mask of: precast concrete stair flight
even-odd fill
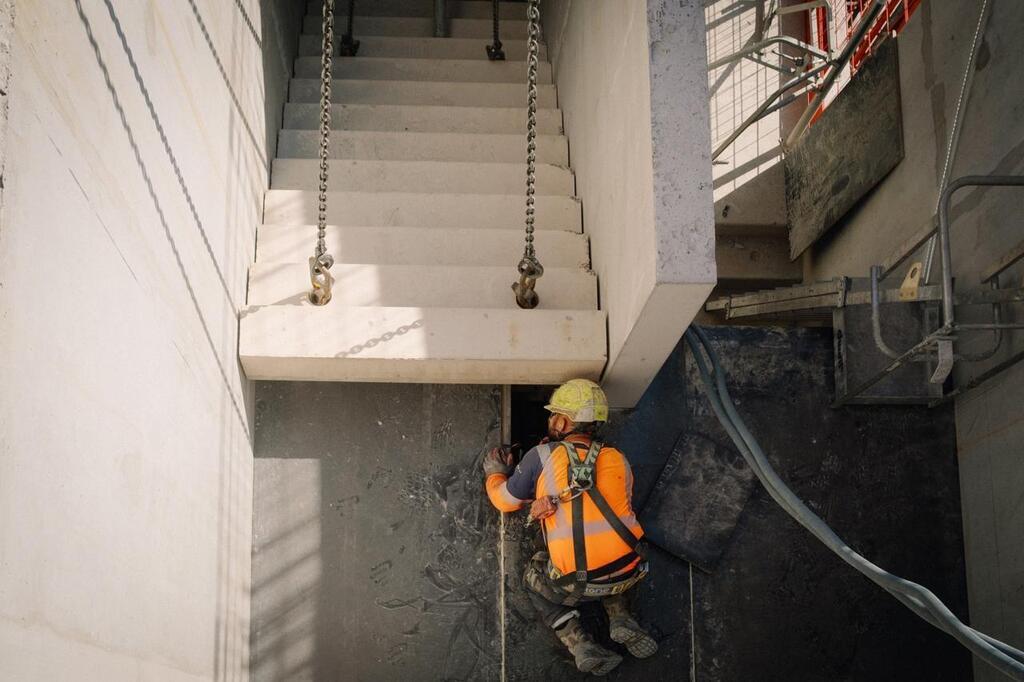
[[[456,132],[405,132],[341,130],[332,133],[330,139],[330,156],[350,160],[408,161],[442,161],[519,163],[525,159],[522,134],[491,134],[483,133],[470,135]],[[278,139],[278,159],[318,159],[320,136],[317,130],[283,130]],[[565,137],[558,135],[538,135],[536,155],[538,164],[568,167],[568,147]],[[566,171],[567,178],[572,176]]]
[[[249,275],[248,305],[241,315],[240,358],[251,379],[467,383],[555,383],[577,376],[599,379],[607,357],[606,319],[598,304],[596,276],[589,270],[589,253],[554,84],[544,45],[540,52],[536,192],[536,248],[546,271],[538,286],[541,302],[537,310],[520,310],[511,291],[524,241],[526,154],[526,27],[524,3],[501,3],[501,31],[507,62],[489,62],[484,47],[491,41],[491,1],[448,0],[450,38],[433,38],[432,3],[412,0],[358,1],[353,31],[361,44],[358,57],[334,57],[326,244],[335,258],[333,299],[321,308],[309,303],[309,260],[316,238],[319,139],[320,3],[310,2],[264,208],[264,223],[258,228],[256,258]],[[336,33],[344,31],[346,3],[336,5]]]
[[[357,14],[354,18],[354,28],[361,42],[367,40],[372,45],[375,41],[396,37],[410,40],[417,38],[434,38],[434,20],[432,16],[408,16],[404,17],[368,16],[362,13],[371,8],[357,7]],[[492,18],[468,18],[453,16],[447,22],[448,38],[435,40],[461,41],[467,38],[488,41],[492,38]],[[307,16],[304,23],[304,32],[300,39],[300,56],[319,55],[322,42],[321,21],[318,8]],[[501,20],[501,34],[503,46],[506,42],[505,36],[525,37],[527,33],[527,22],[523,19],[506,19]],[[344,25],[335,21],[336,36],[344,34]],[[546,48],[541,46],[542,58],[546,58]],[[378,56],[370,53],[364,56]]]
[[[379,79],[373,80],[346,79],[334,79],[332,85],[332,102],[360,104],[423,105],[458,107],[463,106],[488,107],[520,107],[524,99],[524,85],[517,83],[510,83],[499,80],[495,82],[451,82],[416,80]],[[298,103],[320,103],[320,80],[312,78],[295,78],[290,85],[290,101]],[[555,86],[542,84],[538,88],[538,108],[556,108]]]
[[[427,105],[337,104],[332,106],[332,129],[348,131],[460,133],[467,135],[466,143],[471,144],[473,138],[468,135],[485,133],[526,135],[526,108],[520,108],[518,101],[514,107],[488,107]],[[317,130],[319,126],[319,103],[287,103],[285,109],[283,134],[293,130]],[[561,111],[554,109],[542,109],[537,110],[537,131],[539,135],[560,135],[562,131]]]
[[[427,18],[433,21],[434,4],[429,0],[356,0],[356,13],[361,16],[409,18]],[[492,17],[493,5],[491,0],[446,0],[446,11],[449,18],[460,18],[483,19],[489,23]],[[526,4],[522,2],[499,2],[499,17],[503,20],[516,20],[526,22]],[[308,0],[305,28],[306,32],[317,32],[321,30],[320,15],[322,6],[320,0]],[[347,3],[337,2],[335,28],[340,34],[344,29],[344,23],[337,19],[346,15],[342,9]],[[357,38],[363,35],[373,35],[369,31],[365,31],[356,25]],[[520,35],[525,35],[525,28]]]
[[[524,184],[526,165],[514,163],[484,163],[457,161],[421,161],[335,160],[330,165],[328,189],[332,191],[365,192],[396,192],[407,190],[423,193],[514,195]],[[271,189],[313,189],[316,185],[319,161],[312,159],[277,159],[273,163]],[[566,196],[574,193],[574,178],[568,169],[539,163],[536,167],[536,194],[541,195]]]
[[[424,58],[450,60],[474,60],[487,61],[488,57],[482,46],[491,40],[491,22],[485,22],[480,25],[480,35],[469,37],[433,38],[433,21],[425,23],[425,29],[422,37],[395,37],[387,34],[367,37],[360,36],[359,58]],[[303,35],[300,42],[299,56],[313,58],[319,63],[323,38],[319,33],[315,35]],[[527,59],[527,40],[503,40],[502,45],[507,61],[522,62]],[[526,35],[526,22],[507,22],[502,24],[503,33],[507,32],[519,36]],[[388,30],[386,22],[394,20],[363,17],[362,21],[373,22],[364,25],[381,26],[380,30]],[[547,59],[547,50],[543,46],[539,53],[540,59]]]
[[[348,80],[358,79],[372,80],[491,83],[520,83],[526,71],[526,62],[504,61],[491,62],[485,59],[390,58],[380,57],[351,57],[337,59],[332,66],[333,79]],[[318,79],[322,66],[320,57],[301,57],[296,59],[295,76],[301,79]],[[548,84],[552,83],[551,63],[541,63],[538,69],[538,84]]]

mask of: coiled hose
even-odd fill
[[[692,353],[705,390],[715,414],[738,449],[763,486],[775,501],[798,522],[843,560],[889,593],[922,619],[956,639],[974,654],[1012,679],[1024,681],[1024,652],[971,628],[958,619],[931,591],[919,584],[896,576],[875,565],[850,547],[785,484],[769,463],[762,449],[739,415],[728,391],[720,362],[704,330],[692,325],[683,336]]]

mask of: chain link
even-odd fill
[[[539,0],[528,0],[527,6],[528,28],[528,61],[527,80],[528,84],[527,113],[527,164],[526,187],[525,238],[524,254],[518,266],[520,278],[513,286],[519,306],[525,308],[535,308],[539,301],[535,290],[536,280],[543,275],[543,268],[536,256],[534,243],[535,213],[537,99],[538,94],[537,75],[539,63],[539,21],[540,17]]]
[[[538,93],[537,76],[539,61],[539,0],[529,0],[528,7],[529,30],[528,47],[528,111],[527,134],[526,227],[524,258],[535,260],[534,237],[536,166],[536,155],[537,101]]]
[[[500,0],[493,0],[492,4],[493,36],[493,44],[487,46],[486,50],[488,57],[491,61],[504,61],[506,57],[500,37],[499,24]]]
[[[335,0],[323,0],[322,13],[322,51],[320,131],[319,155],[320,159],[318,209],[317,239],[314,254],[310,259],[310,273],[312,288],[310,298],[316,305],[323,305],[330,301],[333,279],[329,272],[334,262],[333,257],[327,252],[326,241],[329,142],[331,125],[331,98]]]
[[[348,57],[356,56],[360,45],[360,41],[354,39],[353,28],[355,9],[355,0],[349,0],[348,9],[348,15],[346,32],[342,36],[339,47],[339,56]]]

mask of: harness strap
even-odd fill
[[[574,602],[582,596],[589,581],[610,575],[624,568],[642,556],[642,550],[638,549],[640,542],[613,511],[607,501],[597,488],[594,466],[603,444],[594,440],[589,447],[586,458],[580,463],[575,444],[563,440],[568,462],[568,480],[571,487],[577,480],[577,473],[589,478],[590,486],[583,491],[589,496],[610,526],[631,551],[618,559],[593,570],[587,571],[587,564],[582,495],[575,496],[571,501],[572,532],[575,572],[555,580],[555,584],[563,587],[572,585],[570,599]]]
[[[588,582],[600,579],[617,572],[625,568],[641,557],[635,552],[631,551],[617,559],[596,569],[587,572],[588,578]],[[560,587],[567,587],[575,583],[576,579],[575,574],[569,574],[553,580],[554,584]]]
[[[587,569],[587,563],[583,508],[583,499],[580,495],[571,500],[573,547],[576,571],[570,576],[573,583],[571,599],[575,600],[583,596],[589,576]]]
[[[595,486],[585,492],[590,497],[611,527],[622,540],[632,551],[636,552],[639,541],[636,537],[614,512],[607,501]]]

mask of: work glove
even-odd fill
[[[551,516],[556,512],[557,506],[555,499],[549,496],[544,496],[537,499],[531,504],[528,519],[528,523],[535,520],[539,521],[547,518]]]
[[[500,474],[508,476],[512,469],[513,455],[511,448],[504,446],[494,448],[485,455],[482,465],[487,478],[493,474]]]

